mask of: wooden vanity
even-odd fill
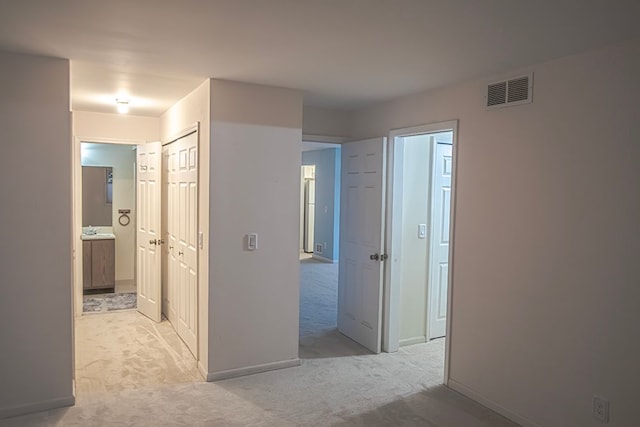
[[[115,287],[115,239],[92,239],[90,240],[83,240],[83,289],[103,289]]]

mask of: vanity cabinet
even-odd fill
[[[92,289],[115,288],[115,240],[111,239],[106,239],[102,240],[83,240],[83,289]]]

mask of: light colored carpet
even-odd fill
[[[155,324],[134,311],[82,317],[77,323],[77,365],[78,386],[76,406],[0,421],[0,425],[15,426],[322,426],[397,426],[508,427],[517,426],[501,416],[442,386],[444,340],[406,347],[396,353],[373,355],[335,330],[335,305],[337,265],[306,261],[301,263],[301,352],[302,366],[211,383],[204,383],[195,370],[195,363],[182,342],[176,337],[168,323]]]

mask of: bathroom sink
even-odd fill
[[[104,240],[115,239],[115,235],[112,233],[98,233],[94,234],[82,234],[81,236],[81,240]]]

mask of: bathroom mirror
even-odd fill
[[[113,181],[113,167],[82,166],[82,222],[83,226],[112,226]]]

